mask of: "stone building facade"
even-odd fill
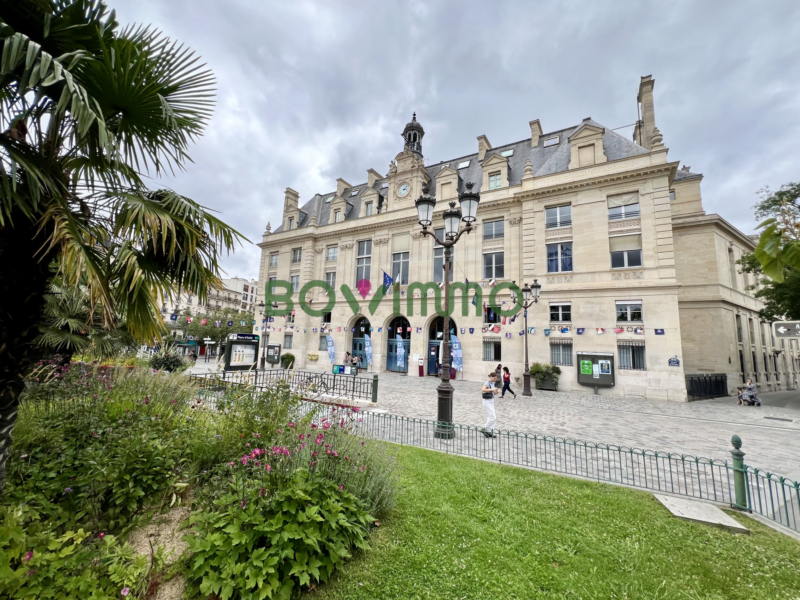
[[[749,323],[755,327],[760,306],[731,261],[752,250],[755,242],[716,215],[704,214],[700,192],[701,176],[671,160],[655,120],[652,77],[642,77],[638,95],[641,116],[630,140],[588,117],[572,127],[545,133],[539,120],[530,121],[530,138],[494,147],[484,134],[477,138],[477,152],[426,166],[421,149],[425,131],[415,116],[402,133],[403,145],[385,176],[369,168],[366,182],[355,186],[338,178],[336,191],[315,195],[301,205],[299,192],[286,188],[282,224],[263,234],[259,280],[270,290],[274,281],[286,281],[292,289],[293,315],[260,319],[256,330],[265,342],[279,343],[295,355],[298,369],[329,369],[325,336],[333,337],[337,364],[347,352],[363,355],[366,335],[371,336],[373,372],[407,371],[409,376],[434,373],[442,337],[443,319],[434,312],[435,292],[413,284],[443,281],[442,248],[421,233],[414,202],[426,187],[437,200],[432,229],[443,228],[442,213],[470,181],[481,194],[475,230],[455,245],[450,280],[473,287],[456,291],[451,330],[462,343],[464,379],[480,380],[500,362],[519,378],[524,362],[523,314],[504,317],[482,307],[495,285],[506,282],[542,284],[540,301],[528,311],[529,361],[561,365],[560,389],[593,391],[577,383],[577,352],[601,352],[614,354],[616,385],[598,392],[687,401],[687,376],[726,375],[729,391],[743,378],[759,373],[759,383],[773,389],[796,385],[797,348],[777,348],[769,338],[749,337]],[[329,283],[336,291],[332,298],[319,287],[305,290],[309,308],[327,307],[322,316],[312,316],[300,308],[300,291],[316,279]],[[371,308],[375,292],[384,280],[384,271],[398,284],[400,315],[393,310],[395,291]],[[341,289],[367,279],[370,289],[349,303]],[[496,292],[497,303],[504,310],[514,306],[509,289]],[[761,368],[753,368],[750,350],[752,343]],[[742,339],[736,333],[741,319]]]

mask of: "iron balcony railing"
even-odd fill
[[[733,448],[731,461],[708,458],[511,430],[494,430],[490,436],[480,427],[445,423],[369,411],[353,413],[349,407],[327,401],[320,395],[308,395],[300,413],[321,420],[320,402],[333,408],[336,419],[346,418],[352,433],[384,441],[573,476],[592,480],[722,503],[760,515],[794,531],[800,532],[800,483],[744,464],[738,446]],[[196,381],[203,387],[202,397],[211,402],[232,387],[239,394],[244,389],[258,389],[243,380],[236,382],[221,378],[197,377]],[[734,435],[734,444],[742,445],[738,437]],[[441,436],[442,430],[450,430],[450,435]],[[331,419],[331,412],[325,411],[324,415]]]

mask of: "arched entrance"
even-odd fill
[[[428,359],[427,374],[435,376],[438,374],[436,366],[437,361],[443,362],[443,356],[440,351],[440,347],[444,336],[444,318],[438,315],[430,324],[429,329],[427,357]],[[449,332],[451,336],[456,335],[458,331],[456,323],[452,317],[449,320]]]
[[[393,319],[389,325],[387,337],[387,371],[407,373],[409,367],[411,332],[411,328],[407,319],[401,315]],[[402,357],[402,361],[398,361],[398,356]]]
[[[360,357],[362,368],[366,369],[368,366],[368,362],[365,350],[365,341],[364,336],[370,334],[371,326],[369,321],[365,316],[358,319],[353,327],[354,331],[352,333],[353,338],[351,354]]]

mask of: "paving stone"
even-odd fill
[[[670,496],[654,494],[655,498],[661,502],[673,515],[684,520],[702,523],[721,528],[737,533],[749,534],[750,530],[712,504]]]

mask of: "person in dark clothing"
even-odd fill
[[[503,367],[502,378],[503,383],[500,398],[503,399],[506,391],[508,391],[513,394],[515,399],[517,397],[516,393],[511,390],[510,385],[511,376],[508,367]]]

